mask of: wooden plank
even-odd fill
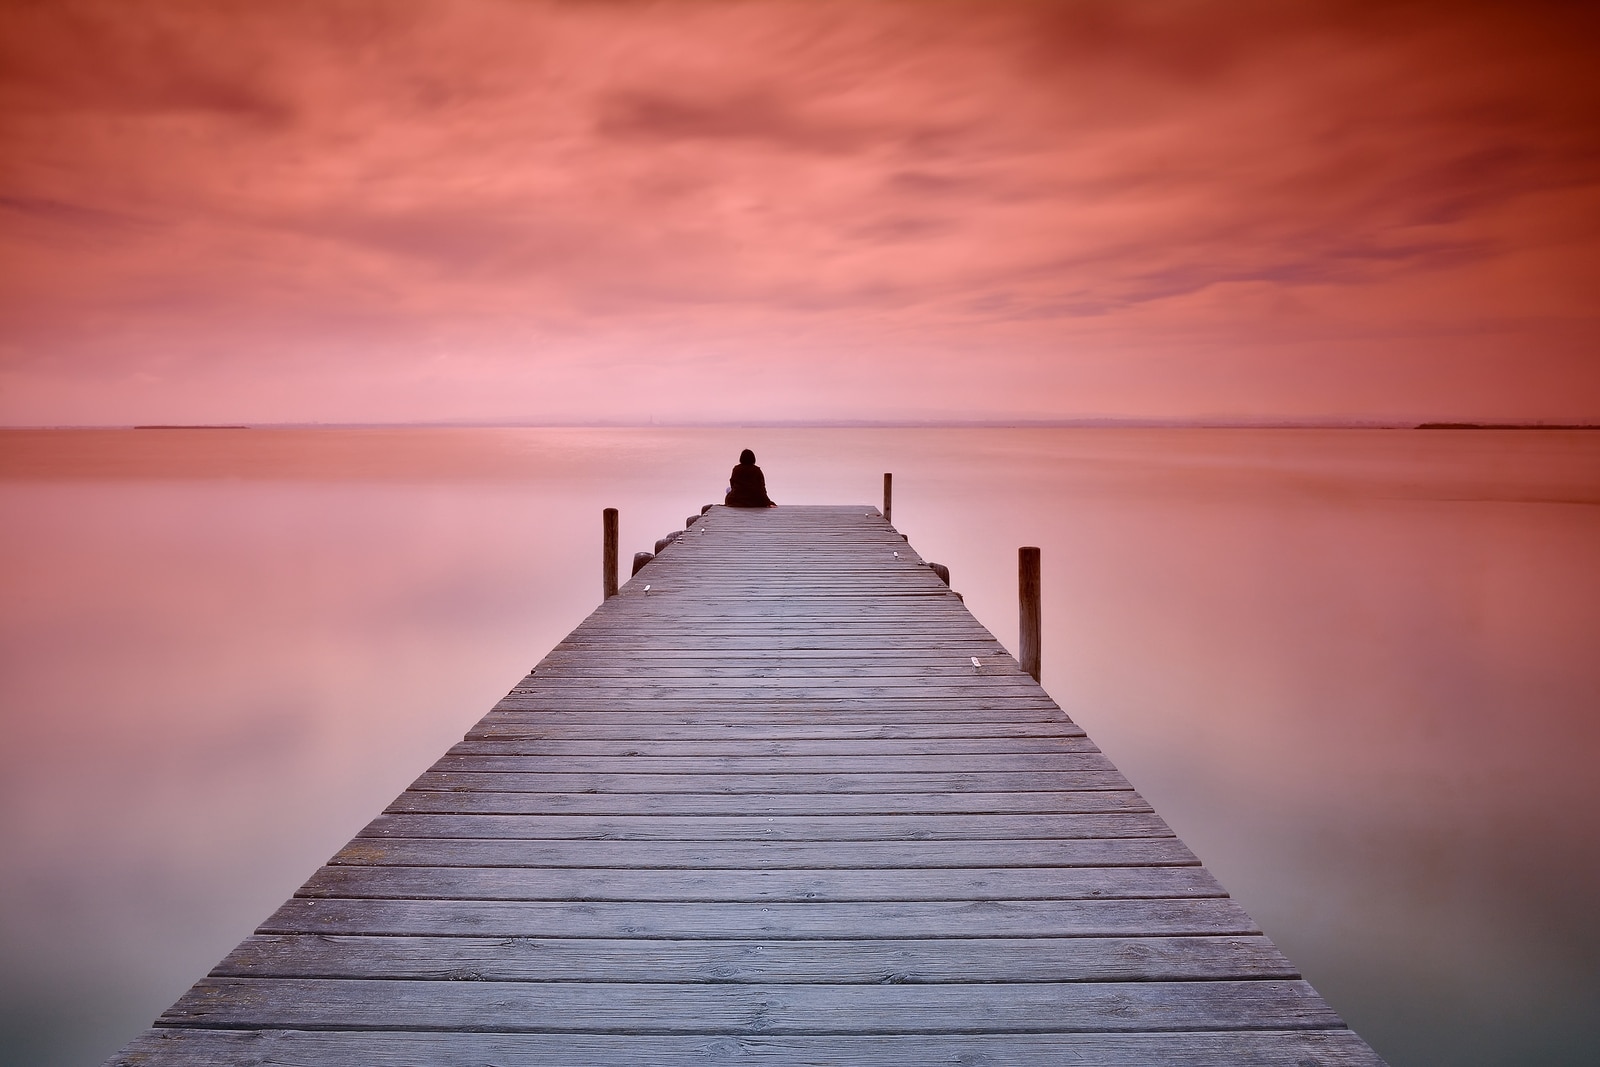
[[[429,791],[480,790],[497,792],[594,793],[681,793],[743,795],[774,794],[980,792],[1082,791],[1100,789],[1127,791],[1132,786],[1115,770],[1061,772],[1057,774],[981,772],[895,774],[891,773],[765,774],[758,777],[736,774],[621,774],[491,771],[484,772],[430,771],[418,777],[412,788]]]
[[[914,626],[887,622],[870,627],[818,622],[813,628],[791,624],[745,625],[721,628],[706,626],[659,626],[644,630],[609,629],[592,631],[567,646],[571,649],[592,649],[601,652],[612,647],[721,649],[769,647],[779,639],[789,648],[853,649],[865,646],[892,649],[926,648],[944,653],[940,661],[957,668],[966,664],[969,668],[967,685],[997,689],[1024,688],[1018,679],[1008,673],[971,677],[969,661],[958,659],[952,651],[967,643],[995,647],[996,640],[961,627]],[[536,673],[533,684],[545,681]],[[741,679],[752,682],[762,679]]]
[[[925,668],[946,668],[942,677],[927,676],[919,686],[913,678],[859,677],[813,662],[773,676],[717,677],[714,684],[692,685],[687,677],[671,678],[671,684],[651,685],[645,673],[653,666],[642,654],[645,650],[593,650],[586,653],[597,661],[616,661],[618,666],[634,667],[629,676],[597,676],[591,679],[556,677],[538,673],[506,694],[508,700],[538,696],[567,699],[581,698],[592,688],[602,695],[623,694],[634,689],[687,699],[733,692],[761,696],[788,689],[819,699],[973,699],[984,696],[1005,699],[1049,701],[1026,680],[998,674],[962,679],[950,675],[964,668],[971,675],[970,656],[983,654],[971,651],[958,657],[947,651],[924,663]],[[685,671],[700,663],[688,649],[651,649],[650,659]],[[727,664],[732,654],[725,650],[726,657],[717,661]],[[944,643],[942,638],[930,637],[930,641]],[[854,665],[870,667],[869,662]]]
[[[717,691],[697,692],[641,689],[633,692],[591,691],[569,695],[550,693],[527,693],[507,698],[496,705],[493,711],[550,714],[601,712],[651,712],[683,714],[701,711],[718,714],[737,713],[724,721],[754,723],[770,713],[806,714],[805,722],[841,715],[842,721],[875,722],[884,720],[930,723],[976,721],[971,715],[1000,724],[1009,720],[1003,711],[1011,708],[1024,713],[1027,720],[1061,720],[1064,714],[1047,699],[1030,697],[963,696],[947,692],[877,698],[869,701],[854,701],[820,692],[812,694],[769,692],[758,694]]]
[[[717,648],[556,649],[539,661],[509,692],[544,688],[545,680],[560,681],[590,676],[609,682],[635,680],[658,668],[680,671],[718,671],[710,676],[730,681],[759,681],[788,678],[796,681],[842,679],[885,682],[892,685],[907,677],[922,676],[931,682],[960,684],[964,682],[990,680],[993,684],[1017,684],[1017,665],[1007,652],[997,652],[974,669],[969,659],[957,661],[944,648],[898,648],[863,642],[853,648],[815,649],[777,645],[776,639],[764,649]]]
[[[830,720],[796,724],[762,720],[740,723],[685,723],[653,713],[631,717],[609,716],[602,723],[589,716],[551,715],[542,717],[493,713],[468,732],[467,739],[492,739],[629,740],[706,741],[737,738],[754,743],[788,741],[911,740],[986,740],[1000,745],[1011,739],[1073,738],[1086,736],[1080,727],[1063,719],[1014,722],[1001,726],[972,722],[852,724]]]
[[[470,981],[720,982],[758,984],[813,982],[877,984],[888,983],[1247,980],[1300,977],[1264,936],[1252,935],[1113,938],[1002,938],[923,940],[720,941],[271,934],[248,937],[212,973],[217,977],[385,978]]]
[[[1065,721],[1060,712],[1042,704],[1038,706],[956,702],[937,706],[932,703],[866,706],[807,701],[705,701],[690,703],[661,700],[595,701],[584,703],[568,703],[496,709],[494,722],[523,722],[541,724],[559,717],[587,717],[603,724],[614,717],[616,721],[632,721],[653,714],[664,723],[726,724],[755,730],[764,724],[819,725],[834,722],[851,725],[880,726],[903,724],[993,724],[998,731],[1018,722],[1059,723]]]
[[[1152,810],[1143,798],[1131,790],[1048,791],[996,793],[793,793],[789,794],[611,793],[556,793],[406,790],[388,807],[388,812],[425,813],[638,815],[824,815],[1063,813]]]
[[[568,679],[557,685],[555,680],[517,690],[518,695],[545,695],[559,699],[590,697],[612,699],[645,693],[664,700],[670,697],[760,699],[775,697],[833,700],[931,699],[929,683],[907,678],[898,685],[863,679],[843,679],[779,677],[766,679],[730,678],[701,680],[674,678],[660,684],[644,679]],[[1037,693],[1019,682],[945,683],[937,688],[940,695],[965,699],[984,697],[1007,699],[1014,694],[1032,698]]]
[[[994,644],[994,635],[969,619],[930,610],[935,603],[922,598],[906,599],[883,595],[883,589],[866,594],[876,610],[866,601],[855,604],[840,602],[827,617],[794,612],[795,594],[786,595],[782,601],[767,601],[765,612],[732,617],[725,611],[734,601],[709,602],[700,605],[701,611],[688,614],[675,604],[669,612],[649,614],[632,612],[592,618],[573,631],[558,647],[569,651],[623,636],[649,643],[664,637],[687,640],[708,648],[717,647],[722,640],[742,635],[767,636],[780,631],[785,637],[836,634],[864,637],[846,648],[872,650],[898,647],[901,636],[932,633]],[[785,642],[783,648],[809,647]],[[959,603],[952,598],[948,604],[961,611]]]
[[[913,700],[864,702],[773,699],[749,701],[710,701],[651,698],[616,700],[598,696],[581,700],[501,701],[484,720],[488,722],[592,721],[598,725],[639,722],[724,724],[754,730],[770,725],[823,726],[990,726],[1000,735],[1014,724],[1039,723],[1070,725],[1073,721],[1048,700],[1023,701]]]
[[[759,1032],[721,1037],[652,1035],[647,1043],[651,1067],[696,1067],[736,1063],[753,1067],[882,1067],[889,1064],[965,1065],[1004,1064],[1020,1067],[1052,1067],[1072,1063],[1112,1067],[1294,1067],[1381,1067],[1382,1062],[1354,1033],[1341,1029],[1266,1031],[1031,1034],[853,1035],[770,1036]],[[264,1064],[295,1064],[304,1067],[417,1067],[418,1063],[436,1067],[610,1067],[639,1061],[642,1042],[634,1035],[585,1034],[580,1036],[519,1034],[273,1030],[232,1031],[209,1029],[151,1029],[110,1061],[106,1067],[146,1067],[154,1062],[179,1067],[260,1067]]]
[[[951,938],[970,937],[975,929],[993,937],[1092,937],[1203,934],[1257,934],[1261,931],[1230,898],[933,901],[785,902],[600,902],[295,898],[288,900],[258,929],[257,933],[400,934],[692,939],[711,940],[770,938],[790,940]]]
[[[574,666],[611,668],[644,665],[778,668],[808,671],[839,668],[874,668],[897,665],[908,669],[944,667],[958,672],[971,666],[969,661],[957,663],[942,649],[902,649],[873,647],[821,650],[773,646],[763,649],[732,649],[708,648],[685,650],[609,650],[602,656],[589,651],[558,646],[540,660],[529,679],[534,679],[547,671]],[[980,672],[995,671],[1009,675],[1021,670],[1009,653],[1001,651],[992,659],[981,660]]]
[[[891,729],[905,727],[944,729],[978,726],[989,727],[999,736],[1032,728],[1047,729],[1074,725],[1059,710],[1046,707],[1020,707],[1004,709],[910,707],[900,708],[825,707],[815,704],[778,704],[742,705],[734,703],[721,706],[645,706],[551,707],[526,709],[498,708],[474,726],[474,733],[503,726],[523,726],[545,730],[557,726],[586,728],[585,724],[605,728],[655,723],[665,727],[683,726],[718,727],[745,730],[753,737],[762,736],[764,731],[787,729]]]
[[[770,774],[904,774],[925,771],[947,774],[977,772],[1024,774],[1069,774],[1080,771],[1109,771],[1113,766],[1100,752],[934,755],[912,754],[857,756],[805,756],[777,757],[699,756],[660,757],[647,755],[612,757],[565,756],[555,760],[547,757],[462,754],[450,752],[433,765],[440,771],[477,772],[532,772],[559,768],[566,773],[592,773],[675,774],[760,776]]]
[[[764,758],[890,756],[948,757],[957,759],[975,755],[1028,755],[1067,752],[1100,752],[1087,737],[1055,738],[928,739],[767,740],[729,737],[724,733],[722,737],[700,740],[627,739],[615,740],[549,738],[492,740],[468,739],[451,747],[448,756],[513,755],[555,757],[615,757],[698,758],[732,756]]]
[[[723,627],[754,622],[769,622],[774,618],[770,604],[752,605],[734,597],[712,600],[687,601],[682,599],[629,605],[629,617],[636,625],[648,622],[675,625],[714,625]],[[832,595],[807,601],[797,596],[785,597],[786,616],[802,626],[835,622],[888,624],[903,624],[906,620],[906,605],[896,599],[875,597],[847,598]],[[965,609],[953,600],[948,606],[951,610],[940,618],[941,623],[975,634],[994,636],[963,613]],[[918,614],[929,615],[932,609],[920,604]],[[577,661],[579,668],[592,669],[594,665]],[[803,603],[803,614],[794,610]]]
[[[844,711],[859,721],[890,718],[912,721],[972,721],[979,718],[1000,722],[1008,721],[1007,710],[1031,713],[1030,718],[1057,718],[1062,713],[1046,698],[969,697],[946,695],[887,697],[865,703],[827,697],[768,694],[758,698],[736,694],[701,693],[680,698],[668,693],[642,691],[636,695],[594,693],[583,696],[556,696],[548,694],[525,694],[500,701],[494,711],[555,712],[575,711],[616,712],[664,710],[683,712],[735,712],[738,717],[726,721],[748,722],[774,712],[804,712],[816,717]]]
[[[793,589],[776,599],[762,599],[744,591],[725,599],[665,603],[666,597],[651,599],[664,610],[655,614],[631,616],[628,620],[592,620],[580,626],[551,651],[555,654],[572,651],[589,636],[630,630],[645,635],[644,622],[659,623],[663,630],[692,635],[701,623],[724,631],[740,627],[771,630],[778,622],[787,622],[797,630],[815,631],[827,623],[840,622],[889,630],[892,622],[897,627],[934,627],[984,641],[995,641],[994,634],[972,620],[954,614],[966,610],[956,598],[897,597],[890,586],[863,591],[861,598],[839,598],[835,593],[808,598],[804,589]],[[881,654],[894,646],[864,641],[845,653],[866,655]],[[795,648],[784,643],[775,650],[786,655]],[[636,601],[623,610],[647,606]],[[738,608],[746,603],[753,610],[741,612]],[[951,615],[941,615],[941,609],[950,609]],[[861,577],[853,580],[866,585]]]
[[[764,815],[713,816],[627,815],[623,816],[425,813],[382,813],[358,834],[359,838],[500,838],[534,840],[701,841],[1030,841],[1093,838],[1171,837],[1172,830],[1154,812],[1100,812],[1083,814],[931,815]]]
[[[927,664],[899,664],[895,662],[790,662],[787,666],[755,661],[745,665],[728,665],[716,660],[697,665],[676,665],[674,660],[649,665],[647,673],[634,665],[611,661],[611,656],[598,662],[586,656],[552,667],[541,667],[517,683],[513,693],[527,693],[535,689],[570,688],[587,685],[610,685],[615,681],[638,681],[656,677],[667,683],[694,683],[707,677],[725,681],[783,680],[798,683],[828,683],[835,681],[875,681],[893,686],[900,681],[919,681],[924,685],[936,680],[941,685],[960,685],[969,678],[1010,681],[1014,688],[1027,689],[1023,675],[1002,670],[1007,661],[995,661],[974,668],[970,661],[953,665],[946,656]]]
[[[881,869],[841,870],[607,870],[324,866],[295,895],[312,898],[600,901],[854,901],[1195,898],[1226,895],[1212,876],[1202,867],[1040,868],[925,870]]]
[[[865,868],[1110,867],[1177,866],[1199,863],[1177,838],[1149,838],[1017,841],[769,842],[543,841],[398,838],[357,838],[341,848],[330,864],[470,867],[693,869],[848,869]]]
[[[1331,1028],[1343,1023],[1305,982],[1288,980],[1183,982],[876,985],[789,984],[785,985],[621,983],[528,983],[209,978],[201,980],[158,1020],[158,1025],[362,1029],[418,1028],[508,1032],[581,1033],[797,1034],[958,1033],[975,1029],[1020,1033],[1202,1028],[1251,1025],[1279,1028]]]
[[[970,656],[987,657],[1001,654],[1004,648],[997,641],[976,636],[904,633],[895,635],[885,634],[874,641],[857,636],[824,632],[801,636],[776,629],[772,634],[753,634],[731,635],[712,641],[692,634],[640,636],[598,634],[566,645],[569,650],[588,649],[601,653],[629,649],[645,651],[668,650],[692,651],[726,647],[731,650],[759,651],[770,647],[775,636],[787,640],[789,648],[821,651],[848,650],[859,647],[864,642],[895,650],[916,650],[939,653],[942,661],[958,665]]]

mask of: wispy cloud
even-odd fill
[[[801,3],[290,2],[259,7],[82,2],[0,5],[0,251],[8,265],[0,319],[0,417],[7,421],[467,417],[522,407],[528,413],[733,417],[753,398],[727,381],[730,365],[767,384],[772,416],[1320,413],[1510,414],[1567,417],[1600,399],[1592,289],[1600,262],[1600,79],[1593,78],[1596,19],[1582,5],[1311,2]],[[1485,372],[1451,374],[1462,359]]]

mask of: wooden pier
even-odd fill
[[[713,509],[607,600],[451,750],[110,1064],[485,1065],[871,1064],[1380,1065],[1090,741],[872,507]]]

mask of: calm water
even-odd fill
[[[215,431],[0,432],[0,856],[0,1061],[93,1065],[144,1027],[444,750],[599,600],[599,510],[621,508],[624,559],[718,496],[740,447],[755,448],[779,503],[878,502],[883,470],[896,473],[895,523],[926,557],[946,564],[977,617],[1015,648],[1015,548],[1036,543],[1045,558],[1044,681],[1321,991],[1394,1064],[1600,1063],[1600,774],[1600,433],[1395,431],[909,430],[666,431],[618,430]]]

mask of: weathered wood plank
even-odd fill
[[[248,937],[212,973],[218,977],[392,978],[471,981],[732,982],[752,984],[811,982],[876,984],[887,983],[1246,980],[1299,978],[1287,960],[1261,935],[1112,938],[1001,938],[926,940],[717,941],[272,934]]]
[[[647,1045],[651,1067],[703,1067],[725,1063],[758,1067],[879,1067],[915,1064],[930,1067],[971,1067],[982,1064],[1052,1067],[1074,1063],[1110,1067],[1340,1067],[1381,1067],[1382,1061],[1354,1033],[1341,1029],[1262,1031],[1033,1034],[851,1035],[772,1036],[755,1034],[721,1037],[651,1035]],[[415,1032],[352,1032],[285,1030],[152,1029],[107,1063],[109,1067],[147,1067],[154,1062],[179,1067],[262,1067],[267,1064],[294,1064],[303,1067],[417,1067],[418,1063],[435,1067],[607,1067],[640,1062],[644,1044],[635,1035],[553,1035]]]
[[[437,771],[524,772],[560,769],[567,773],[593,773],[676,774],[760,776],[775,773],[827,775],[836,774],[902,774],[923,771],[943,773],[987,772],[1065,774],[1083,771],[1110,771],[1113,765],[1099,752],[1067,752],[1002,754],[984,753],[926,755],[918,754],[758,757],[699,755],[667,756],[565,756],[559,758],[458,753],[451,751],[434,764]]]
[[[869,709],[876,705],[899,709],[937,709],[960,703],[991,707],[1004,706],[1014,698],[1004,690],[1012,687],[1021,706],[1050,707],[1050,703],[1020,685],[1013,687],[945,684],[931,679],[920,685],[841,684],[810,673],[802,677],[788,675],[769,679],[724,679],[718,684],[697,685],[686,684],[655,686],[639,679],[599,679],[588,685],[572,678],[572,684],[531,686],[512,691],[503,703],[509,705],[542,701],[553,705],[599,703],[646,699],[691,705],[713,699],[722,703],[733,700],[797,702],[811,702],[824,707],[852,706],[859,702]]]
[[[654,722],[666,727],[683,726],[720,727],[743,730],[757,738],[767,729],[799,728],[812,729],[861,729],[991,727],[998,736],[1029,728],[1072,727],[1071,720],[1054,707],[976,708],[966,704],[959,708],[912,707],[898,708],[848,706],[828,707],[815,703],[790,704],[773,702],[745,705],[730,702],[721,706],[660,704],[628,707],[605,703],[591,707],[497,708],[476,726],[474,731],[514,724],[547,728],[556,723],[577,726],[583,722],[603,727]]]
[[[959,1033],[975,1029],[1019,1033],[1054,1033],[1238,1027],[1333,1028],[1343,1023],[1305,982],[1288,980],[1186,982],[875,985],[780,985],[617,983],[598,988],[592,983],[531,983],[209,978],[201,980],[158,1020],[158,1025],[372,1029],[414,1028],[510,1032],[576,1033],[805,1034]]]
[[[356,838],[341,849],[329,863],[347,865],[380,865],[468,867],[695,869],[792,869],[1052,867],[1123,867],[1192,865],[1199,863],[1181,840],[1165,838],[999,841],[792,842],[525,841],[501,839]]]
[[[1006,722],[1006,710],[1036,713],[1031,717],[1048,719],[1062,714],[1047,698],[943,695],[884,697],[865,703],[822,695],[802,696],[768,693],[759,697],[729,693],[704,692],[681,696],[672,692],[641,690],[637,695],[596,693],[578,696],[543,693],[525,693],[505,698],[492,710],[535,712],[594,711],[638,712],[651,710],[736,712],[740,717],[728,721],[753,721],[769,711],[807,712],[814,717],[846,711],[858,721],[889,719],[936,722],[946,718],[956,721],[973,721],[974,717]]]
[[[779,639],[793,647],[832,648],[857,648],[864,645],[891,648],[923,647],[945,650],[967,640],[994,646],[995,639],[966,626],[898,623],[888,620],[879,623],[817,622],[805,625],[774,619],[763,623],[752,621],[737,625],[691,624],[684,621],[648,626],[638,621],[627,627],[617,626],[589,629],[566,645],[570,648],[601,648],[632,644],[648,647],[673,647],[680,644],[696,648],[717,648],[730,641],[733,648],[753,647]],[[1019,680],[1007,674],[974,679],[974,683],[1000,688],[1020,687]],[[949,660],[951,666],[960,666],[952,655]]]
[[[1171,829],[1154,812],[1101,812],[1082,814],[1016,814],[994,815],[942,814],[786,816],[756,814],[728,816],[627,815],[623,816],[425,813],[384,813],[357,834],[358,838],[504,838],[534,840],[745,841],[978,841],[1156,837],[1173,837]]]
[[[1015,680],[1019,685],[1024,676],[1008,656],[973,668],[969,663],[951,663],[948,656],[934,655],[919,663],[903,662],[857,651],[848,655],[823,659],[799,659],[779,654],[774,658],[725,659],[708,651],[700,665],[681,665],[671,658],[660,664],[652,663],[651,675],[665,679],[686,679],[702,677],[730,679],[759,679],[783,677],[824,680],[845,679],[917,679],[959,683],[972,678]],[[542,661],[542,665],[518,683],[518,688],[541,686],[551,681],[568,682],[583,679],[638,679],[639,671],[627,657],[551,654]]]
[[[729,756],[774,757],[911,755],[960,757],[979,754],[1033,754],[1063,752],[1099,752],[1098,748],[1087,737],[999,738],[960,738],[768,740],[727,736],[725,730],[721,736],[692,740],[631,738],[615,740],[560,738],[478,739],[470,737],[450,748],[449,755],[529,755],[559,757],[582,756],[695,758]]]
[[[1227,895],[1202,867],[1042,868],[926,870],[875,869],[853,870],[605,870],[335,866],[324,866],[297,892],[296,896],[389,899],[612,901],[935,901],[1117,899],[1211,897]]]
[[[744,628],[757,630],[783,623],[791,624],[793,632],[815,632],[828,622],[855,629],[892,633],[901,632],[890,609],[898,605],[891,599],[865,595],[853,599],[864,610],[851,612],[852,600],[829,599],[833,609],[826,615],[794,612],[797,597],[803,598],[805,587],[787,587],[780,600],[762,602],[732,597],[690,599],[673,597],[669,586],[663,586],[659,594],[632,606],[628,611],[598,612],[574,629],[568,639],[575,642],[590,635],[620,632],[652,636],[657,632],[732,633]],[[916,613],[904,614],[898,621],[911,631],[944,631],[990,637],[989,631],[961,614],[959,602],[951,596],[920,604]],[[742,602],[748,609],[735,613],[723,610]],[[876,580],[862,575],[864,589]],[[886,587],[894,589],[892,576]]]
[[[496,792],[681,793],[744,795],[790,793],[878,793],[1083,791],[1101,789],[1124,791],[1132,789],[1127,780],[1114,770],[1013,774],[1000,772],[914,773],[856,773],[764,774],[758,777],[736,774],[700,774],[588,773],[491,771],[429,771],[418,777],[412,788],[430,791],[479,790]]]
[[[1152,810],[1142,797],[1130,790],[1089,790],[1070,792],[948,793],[893,794],[882,793],[701,794],[695,793],[557,793],[407,790],[386,809],[395,813],[561,814],[614,815],[831,815],[1069,813]]]
[[[710,940],[769,938],[792,940],[961,938],[980,930],[992,937],[1100,937],[1201,934],[1259,934],[1259,930],[1236,903],[1225,897],[1115,900],[904,901],[812,902],[596,902],[295,898],[286,901],[256,932],[391,935],[452,935],[691,939]]]
[[[943,649],[900,649],[873,647],[820,650],[774,646],[765,649],[611,650],[602,654],[558,646],[539,661],[529,679],[535,679],[547,671],[578,667],[615,668],[640,664],[684,667],[691,666],[776,668],[811,671],[838,668],[874,668],[892,666],[911,669],[945,667],[959,673],[963,667],[970,668],[970,661],[955,663]],[[1010,654],[1001,650],[992,660],[981,660],[980,673],[994,670],[1009,675],[1021,670]]]
[[[492,713],[465,735],[470,740],[514,739],[703,741],[737,738],[748,742],[886,740],[904,741],[987,740],[1002,745],[1011,739],[1074,738],[1086,736],[1080,727],[1062,718],[1039,721],[1017,721],[1001,725],[968,722],[851,724],[830,719],[800,724],[773,722],[765,718],[753,722],[685,723],[654,713],[629,717],[614,715],[597,722],[593,717],[553,714],[538,716]]]

